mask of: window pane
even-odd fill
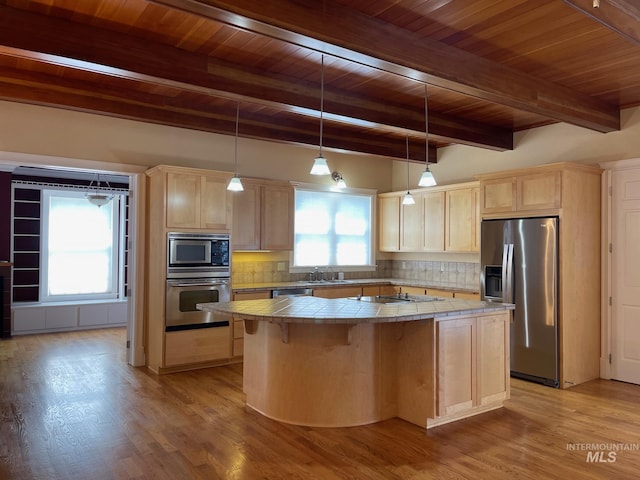
[[[118,202],[115,200],[101,207],[90,204],[82,194],[76,192],[58,191],[46,191],[48,228],[43,238],[46,256],[47,285],[46,296],[116,294],[117,247],[114,243],[115,218]]]
[[[294,266],[363,266],[372,264],[372,248],[371,221],[373,200],[371,195],[365,195],[297,189],[295,199],[295,221]]]

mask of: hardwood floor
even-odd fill
[[[415,479],[446,478],[475,479],[638,479],[640,462],[640,387],[601,379],[564,391],[512,379],[512,397],[502,409],[427,431],[398,419],[368,426],[339,429],[297,427],[272,421],[245,407],[243,400],[241,365],[159,376],[125,364],[125,329],[112,329],[83,332],[26,336],[0,341],[0,479],[101,479],[124,478],[175,479]]]

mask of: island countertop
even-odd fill
[[[268,299],[197,304],[197,308],[206,311],[217,311],[240,316],[246,320],[268,321],[275,323],[330,324],[350,324],[404,322],[439,318],[451,316],[479,314],[503,310],[512,310],[516,307],[512,304],[446,298],[430,301],[379,304],[348,298],[329,299],[311,296],[283,297]]]

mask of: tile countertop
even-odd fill
[[[416,280],[409,280],[394,278],[371,278],[367,279],[356,279],[329,281],[300,281],[259,283],[233,284],[232,288],[233,292],[244,292],[279,289],[296,288],[310,288],[335,287],[348,286],[388,284],[396,286],[408,286],[426,288],[430,288],[445,291],[479,293],[479,289],[473,289],[453,287],[446,287],[429,284],[427,282]]]
[[[206,311],[217,311],[241,316],[245,320],[256,320],[277,323],[351,324],[403,322],[430,319],[440,319],[451,316],[481,313],[504,310],[512,310],[516,307],[512,304],[454,299],[446,299],[423,302],[411,302],[399,304],[378,304],[345,298],[329,299],[310,296],[290,297],[285,296],[269,299],[197,304],[197,308]]]

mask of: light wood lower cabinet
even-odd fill
[[[233,326],[233,335],[232,356],[237,357],[244,355],[244,321],[238,317],[234,317]]]
[[[233,301],[243,300],[266,299],[271,298],[271,290],[258,290],[260,291],[236,292],[233,295]]]
[[[338,287],[316,288],[313,289],[313,296],[324,298],[339,298],[354,297],[363,294],[363,288],[361,287],[349,286],[351,287]]]
[[[165,366],[168,367],[227,359],[231,357],[230,332],[230,327],[217,327],[215,328],[209,328],[171,332],[167,332],[165,338]]]
[[[509,311],[498,313],[436,321],[436,418],[428,420],[428,426],[435,426],[502,406],[502,402],[509,397]]]

